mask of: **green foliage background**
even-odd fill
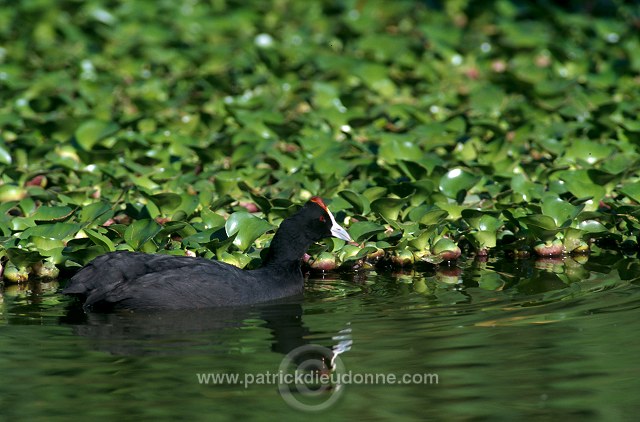
[[[323,195],[357,241],[390,251],[409,250],[418,257],[436,255],[465,241],[479,252],[503,244],[518,250],[539,242],[563,241],[565,253],[594,238],[607,237],[629,247],[637,247],[640,188],[638,171],[640,134],[640,17],[633,1],[567,2],[561,7],[551,2],[477,1],[193,1],[27,0],[0,4],[0,256],[19,268],[47,261],[63,268],[83,265],[98,254],[117,249],[184,254],[184,249],[244,266],[256,264],[275,227],[295,206],[313,195]],[[326,247],[348,261],[364,255],[336,240]],[[246,204],[256,204],[261,212],[247,213]]]

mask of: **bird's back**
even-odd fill
[[[261,280],[258,273],[244,270],[221,262],[198,258],[127,252],[114,252],[98,257],[78,272],[72,279],[63,293],[85,297],[84,306],[96,309],[114,307],[136,309],[154,308],[177,309],[250,304],[255,302],[272,299],[268,295],[269,280]]]

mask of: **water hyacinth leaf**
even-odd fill
[[[63,240],[69,239],[75,236],[81,228],[81,225],[76,223],[63,223],[59,222],[52,224],[45,224],[29,227],[21,233],[19,237],[22,239],[26,239],[32,236],[37,236],[50,239]]]
[[[200,214],[202,221],[207,229],[215,228],[216,229],[224,227],[226,221],[223,216],[216,213],[208,208],[203,208]]]
[[[273,228],[271,224],[264,220],[245,211],[239,211],[232,214],[227,220],[225,225],[225,229],[228,236],[236,235],[235,239],[233,242],[240,250],[245,251],[250,247],[257,238]]]
[[[549,216],[541,215],[529,215],[518,219],[519,222],[525,225],[536,238],[545,241],[549,241],[554,239],[556,234],[561,231],[561,228],[557,227],[553,218]]]
[[[48,251],[64,247],[64,241],[62,240],[43,237],[37,236],[30,236],[29,239],[38,249],[42,254]]]
[[[585,171],[591,180],[597,185],[601,185],[603,186],[612,183],[616,183],[622,178],[622,174],[618,173],[612,173],[604,171],[597,169],[590,169]],[[633,167],[633,164],[627,161],[628,166],[627,168]],[[608,159],[603,163],[609,163],[609,159]]]
[[[98,120],[89,120],[82,123],[75,132],[75,137],[79,145],[86,151],[90,151],[96,143],[107,137],[112,135],[118,131],[119,127],[117,124]]]
[[[102,224],[114,215],[113,211],[110,204],[106,202],[97,202],[84,206],[79,213],[79,221],[86,224],[91,223],[96,226]]]
[[[261,211],[266,215],[268,215],[272,207],[272,205],[268,198],[265,197],[254,193],[250,191],[250,195],[252,199],[255,203],[260,211]]]
[[[38,207],[38,206],[34,200],[30,197],[27,197],[23,199],[18,203],[19,208],[23,211],[23,215],[31,215],[33,219],[33,215],[36,211]]]
[[[221,230],[218,228],[212,228],[197,232],[182,239],[182,243],[189,248],[198,248],[201,246],[211,242],[215,240],[224,240],[220,235]],[[224,238],[228,238],[225,231]]]
[[[381,140],[381,144],[379,152],[380,157],[391,164],[393,164],[400,160],[406,160],[410,161],[419,159],[421,157],[422,153],[420,149],[414,141],[405,136],[384,136]]]
[[[159,224],[152,219],[144,219],[140,220],[137,220],[127,227],[124,233],[124,241],[135,250],[140,250],[143,245],[150,240],[160,232],[162,228]]]
[[[438,255],[442,253],[456,250],[458,247],[456,243],[452,240],[447,238],[441,238],[432,247],[431,251],[434,255]]]
[[[578,228],[583,231],[589,233],[602,233],[607,232],[607,228],[603,224],[598,221],[594,220],[585,220],[578,223]]]
[[[406,203],[406,199],[385,197],[386,198],[379,198],[375,200],[371,203],[371,209],[383,217],[387,220],[396,221],[401,210]]]
[[[497,236],[497,231],[476,231],[469,233],[469,236],[472,240],[472,242],[476,248],[476,249],[493,248],[496,246]]]
[[[446,219],[449,214],[447,211],[440,209],[433,209],[426,212],[419,217],[417,221],[421,224],[426,225],[437,225],[441,223]]]
[[[510,185],[515,197],[517,202],[525,201],[526,202],[530,202],[535,199],[539,199],[543,194],[544,190],[544,186],[540,184],[531,181],[527,179],[523,174],[517,174],[512,177]]]
[[[74,211],[72,208],[65,206],[54,206],[50,207],[46,206],[40,206],[31,217],[36,221],[62,221],[68,218],[72,215]]]
[[[330,237],[326,239],[325,239],[323,243],[325,250],[329,251],[329,252],[333,253],[340,250],[344,247],[346,242],[343,240],[334,237]]]
[[[10,236],[12,231],[11,230],[9,227],[9,225],[4,221],[0,221],[0,236]]]
[[[208,249],[216,254],[216,256],[220,256],[223,253],[227,252],[232,245],[233,245],[236,238],[237,233],[231,236],[230,236],[225,239],[220,238],[216,238],[212,240],[204,245]]]
[[[12,158],[10,153],[9,150],[4,142],[0,141],[0,164],[3,164],[8,165],[12,164]]]
[[[423,251],[428,250],[428,245],[429,247],[430,242],[435,234],[435,229],[426,229],[414,234],[415,237],[413,239],[409,240],[408,244],[416,250],[419,251]]]
[[[377,234],[385,231],[385,227],[377,223],[369,221],[360,221],[352,224],[349,228],[349,233],[353,239],[357,242],[362,242],[367,240],[373,236]]]
[[[565,183],[566,189],[577,198],[592,198],[594,205],[591,209],[592,210],[596,209],[599,202],[605,195],[606,191],[602,183],[592,183],[589,174],[587,170],[565,170],[557,173],[557,176]]]
[[[342,190],[338,195],[349,203],[352,207],[355,213],[361,215],[367,215],[370,211],[370,202],[368,198],[363,195],[358,193],[351,190]]]
[[[461,214],[464,209],[467,209],[462,205],[460,205],[454,202],[438,202],[437,205],[438,207],[447,212],[449,220],[456,220],[461,218]]]
[[[235,202],[235,199],[228,195],[223,195],[213,200],[209,206],[211,210],[215,211]]]
[[[501,220],[492,216],[493,215],[485,214],[480,220],[477,229],[481,231],[497,232],[503,224]]]
[[[574,218],[581,212],[585,205],[583,204],[575,206],[566,201],[563,200],[553,194],[548,194],[543,197],[541,208],[544,215],[552,217],[558,227],[563,227],[569,225]]]
[[[425,178],[427,175],[427,169],[419,163],[414,161],[404,160],[398,160],[395,165],[400,171],[412,181],[416,181]]]
[[[622,187],[620,190],[622,193],[634,201],[638,203],[640,203],[640,182],[635,182],[637,183],[629,183]]]
[[[468,172],[458,168],[449,171],[441,177],[439,184],[439,188],[442,193],[448,197],[454,199],[458,199],[462,194],[466,194],[466,191],[473,187],[480,179],[480,178]]]
[[[380,186],[375,186],[368,188],[362,192],[362,195],[366,197],[371,202],[377,199],[381,198],[387,193],[388,189],[384,187]]]
[[[62,255],[65,260],[64,265],[67,267],[81,267],[87,264],[97,257],[104,254],[105,252],[104,248],[96,245],[90,246],[84,243],[75,244],[70,241],[63,250]],[[81,239],[85,241],[89,239]]]
[[[367,246],[363,248],[360,248],[358,252],[355,256],[352,256],[348,259],[362,259],[366,257],[368,255],[377,251],[377,248],[372,246]],[[347,246],[349,245],[344,245]]]
[[[91,239],[96,245],[101,246],[107,251],[111,252],[115,251],[115,247],[112,241],[107,237],[103,234],[96,230],[90,229],[85,229],[84,231],[89,239]]]
[[[201,204],[197,195],[183,194],[181,197],[181,202],[178,208],[174,213],[171,219],[177,221],[191,216]],[[176,218],[177,215],[184,215],[184,218]]]
[[[502,221],[490,214],[486,212],[478,210],[470,209],[466,209],[461,212],[462,217],[467,223],[471,227],[479,231],[497,231],[502,225]]]
[[[570,252],[573,251],[581,245],[583,237],[586,233],[582,230],[574,228],[568,228],[564,230],[564,234],[563,243],[566,250]]]
[[[337,255],[340,262],[344,263],[350,261],[357,260],[356,255],[362,250],[359,247],[352,245],[347,244],[342,247]],[[375,250],[375,248],[371,248],[369,249]]]
[[[628,169],[636,166],[639,157],[636,153],[626,154],[618,153],[608,158],[602,163],[601,170],[594,169],[590,169],[589,172],[594,171],[599,171],[603,173],[607,173],[611,175],[618,175],[622,173]],[[594,182],[598,179],[593,178]]]
[[[486,214],[480,210],[472,209],[466,209],[461,212],[462,217],[469,226],[475,229],[479,229],[480,219]]]
[[[180,236],[184,237],[189,236],[197,232],[194,227],[187,223],[182,221],[169,221],[163,225],[161,230],[158,234],[158,237],[165,237],[171,235],[178,232]]]
[[[29,251],[21,248],[13,247],[5,250],[10,262],[19,267],[27,267],[31,265],[41,261],[44,257],[36,251]]]
[[[182,197],[175,193],[165,192],[149,196],[149,199],[159,208],[162,213],[167,214],[172,212],[181,205],[182,201]]]
[[[578,139],[571,142],[565,152],[565,156],[571,161],[582,161],[592,165],[601,160],[611,155],[615,149],[612,145],[608,145],[586,139]]]
[[[495,85],[489,84],[478,85],[478,88],[470,92],[470,108],[476,113],[495,115],[499,115],[505,99],[505,93]]]
[[[555,220],[551,216],[543,215],[530,215],[519,218],[518,221],[524,223],[528,227],[533,226],[538,227],[542,229],[549,230],[557,230],[558,228]]]

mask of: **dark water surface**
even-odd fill
[[[640,409],[640,285],[640,263],[618,256],[599,256],[580,264],[572,259],[541,262],[523,261],[459,262],[458,267],[397,274],[381,272],[334,279],[311,278],[304,300],[250,308],[182,312],[91,314],[69,311],[69,300],[57,293],[57,283],[31,286],[32,291],[5,285],[0,318],[0,420],[164,420],[444,420],[635,420]],[[336,402],[319,412],[306,412],[282,399],[276,382],[269,382],[264,373],[277,374],[287,352],[311,343],[333,349],[341,361],[343,374],[351,373],[351,382],[305,393],[298,389],[288,398],[304,405],[322,404],[336,395]],[[202,384],[196,374],[235,374],[242,380],[263,376],[263,383],[246,386],[229,382]],[[408,373],[417,382],[382,383],[391,373],[398,379]],[[377,384],[354,383],[365,374],[380,374]]]

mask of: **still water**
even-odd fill
[[[251,308],[184,312],[88,314],[72,310],[70,300],[58,294],[56,282],[23,288],[4,286],[0,319],[0,420],[32,421],[81,420],[308,420],[453,420],[635,420],[640,409],[640,335],[640,264],[637,260],[607,254],[580,263],[570,258],[543,262],[494,260],[459,262],[457,267],[401,273],[383,272],[329,278],[311,277],[304,299]],[[308,344],[327,347],[341,364],[342,382],[326,388],[298,390],[290,384],[282,396],[278,382],[267,375],[280,373],[286,354]],[[239,374],[238,384],[228,381],[205,384],[207,374]],[[311,412],[300,409],[332,400],[324,410]],[[365,374],[377,374],[376,383],[363,383]]]

